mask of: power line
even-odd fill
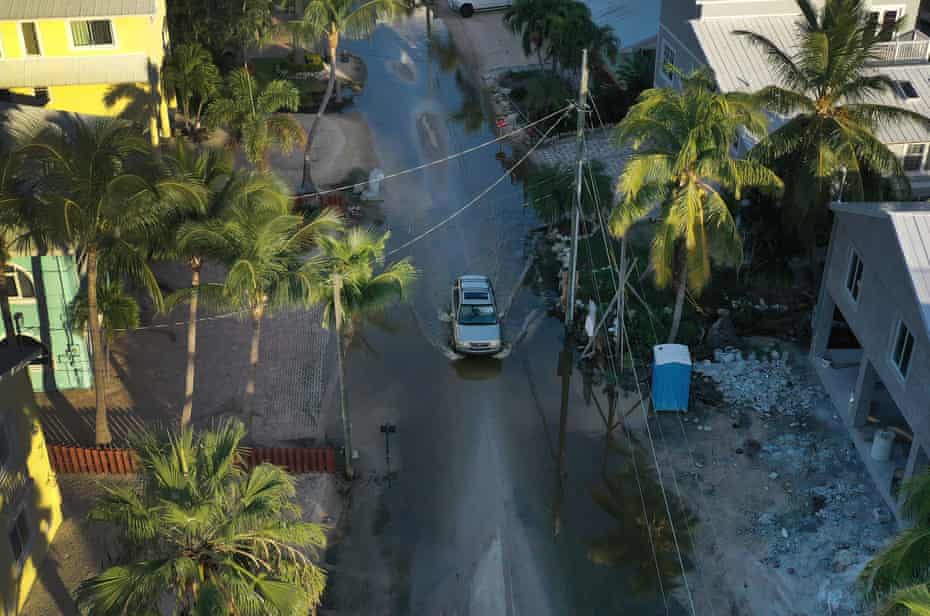
[[[656,474],[665,507],[666,512],[687,595],[691,613],[696,616],[696,611],[678,538],[664,481],[663,476],[650,426],[642,392],[633,358],[631,347],[627,345],[639,399],[651,452],[656,469]],[[606,229],[604,224],[599,224],[600,230],[609,262],[613,263],[612,255],[606,236]],[[618,335],[624,335],[625,329],[625,315],[621,314],[618,323],[620,331]],[[600,221],[604,221],[603,215],[600,211],[600,204],[595,199],[595,206]],[[615,363],[611,361],[615,380],[619,381]],[[616,293],[619,289],[618,284],[611,275],[611,282]],[[608,357],[612,357],[612,347],[608,344]],[[590,251],[590,237],[588,244]]]
[[[378,181],[382,181],[406,175],[459,158],[488,146],[501,142],[513,136],[526,131],[558,115],[563,114],[572,109],[574,105],[570,104],[561,109],[551,113],[537,120],[512,131],[462,151],[423,164],[386,175]],[[367,180],[357,183],[310,193],[299,195],[300,198],[305,198],[324,195],[367,186],[372,180]],[[552,127],[544,134],[548,135],[551,131]]]
[[[385,256],[390,256],[403,250],[426,237],[446,224],[480,201],[489,192],[512,174],[514,170],[518,167],[544,142],[549,135],[574,106],[570,106],[563,111],[562,115],[543,135],[514,165],[509,168],[496,180],[463,206],[439,222],[433,225],[426,230],[400,246],[387,252]]]

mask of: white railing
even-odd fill
[[[919,40],[898,40],[880,43],[876,45],[878,56],[873,62],[877,64],[898,64],[923,63],[928,62],[928,57],[930,57],[930,40],[925,39]]]

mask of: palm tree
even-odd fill
[[[886,548],[869,562],[860,576],[868,597],[880,601],[878,614],[890,616],[897,614],[930,614],[930,579],[926,573],[930,568],[930,472],[923,472],[901,485],[903,500],[901,510],[902,515],[913,521],[913,526],[901,532],[891,545]]]
[[[163,211],[195,207],[203,198],[202,188],[188,179],[162,174],[150,161],[155,157],[152,148],[128,122],[111,119],[88,121],[73,115],[66,127],[46,125],[23,150],[41,167],[41,175],[36,178],[36,189],[42,199],[51,204],[47,212],[60,243],[75,247],[87,272],[88,322],[91,340],[96,400],[96,444],[105,445],[111,441],[106,412],[104,347],[99,316],[98,290],[100,273],[130,281],[139,285],[147,291],[157,306],[161,306],[162,298],[157,282],[149,266],[145,239],[158,230]]]
[[[533,120],[544,117],[564,107],[570,96],[567,88],[561,77],[552,74],[540,73],[530,78],[526,83],[526,95],[524,101],[528,116]]]
[[[128,548],[128,558],[81,583],[75,593],[81,610],[98,616],[149,615],[159,614],[158,606],[171,604],[171,613],[255,616],[306,614],[318,606],[327,575],[313,562],[327,543],[323,527],[303,521],[301,507],[296,503],[295,479],[281,468],[266,463],[245,471],[238,451],[246,430],[240,422],[221,423],[216,430],[195,434],[190,428],[177,433],[145,434],[137,444],[141,481],[106,488],[89,516],[116,529]]]
[[[226,79],[225,95],[212,101],[207,110],[207,121],[212,127],[227,126],[232,130],[234,140],[243,148],[246,158],[260,170],[268,170],[268,157],[271,147],[276,144],[283,152],[288,153],[304,140],[304,132],[300,123],[288,114],[277,114],[280,109],[296,111],[299,105],[300,91],[286,80],[273,80],[262,88],[244,67],[231,72]]]
[[[319,260],[305,256],[324,234],[339,228],[341,221],[337,215],[326,210],[308,223],[301,216],[289,214],[289,200],[282,185],[267,185],[268,178],[249,177],[243,180],[246,185],[219,218],[187,223],[179,229],[177,244],[180,250],[219,262],[228,268],[224,282],[202,284],[173,293],[167,303],[169,308],[183,302],[197,301],[210,309],[236,311],[251,321],[252,332],[248,375],[245,389],[244,414],[252,422],[263,318],[273,310],[306,305],[310,302],[311,276]]]
[[[677,292],[669,343],[677,338],[686,287],[698,292],[709,282],[711,257],[723,263],[737,264],[741,258],[741,239],[724,197],[724,191],[738,197],[744,187],[776,188],[782,183],[773,172],[754,161],[735,159],[730,155],[730,147],[742,126],[752,134],[764,134],[767,121],[748,96],[734,93],[718,93],[710,75],[698,72],[683,78],[683,90],[651,89],[646,91],[615,130],[614,138],[620,146],[632,145],[634,152],[618,180],[619,202],[611,217],[612,233],[622,238],[633,223],[656,207],[661,212],[659,225],[652,243],[650,258],[658,287],[665,287],[677,276]]]
[[[586,4],[576,1],[560,4],[552,15],[548,33],[549,47],[553,70],[555,70],[557,65],[565,69],[576,69],[580,67],[583,49],[588,49],[595,58],[599,56],[614,61],[619,51],[619,44],[611,27],[598,25],[594,22],[590,9]]]
[[[198,149],[178,140],[173,152],[165,157],[165,162],[175,175],[189,178],[203,185],[208,192],[202,208],[190,209],[183,212],[172,212],[164,227],[164,236],[157,239],[156,253],[165,258],[186,260],[191,270],[191,288],[193,292],[188,298],[187,364],[185,374],[185,399],[181,414],[180,424],[182,430],[188,426],[192,415],[195,372],[198,306],[196,290],[200,283],[200,277],[204,259],[200,251],[183,243],[181,232],[184,226],[213,220],[219,217],[226,207],[239,202],[252,192],[247,189],[248,180],[232,176],[233,166],[232,157],[224,150],[204,148]],[[264,197],[281,199],[281,208],[285,207],[286,195],[275,193]]]
[[[909,193],[901,162],[873,133],[878,127],[902,122],[916,122],[925,130],[930,129],[930,119],[909,110],[870,102],[878,94],[893,89],[893,83],[887,76],[867,70],[867,64],[877,58],[880,33],[868,24],[861,0],[826,0],[819,12],[809,0],[796,0],[804,18],[798,23],[797,50],[781,49],[766,37],[747,31],[736,31],[763,52],[782,83],[763,88],[755,94],[761,105],[776,113],[793,117],[761,141],[751,152],[750,158],[776,167],[786,181],[783,203],[791,226],[811,240],[817,217],[825,217],[833,182],[842,169],[846,170],[844,199],[852,201],[878,197],[882,176],[889,176],[896,193]]]
[[[97,295],[101,329],[103,337],[103,354],[105,358],[105,382],[109,382],[110,354],[112,343],[118,334],[140,327],[140,307],[136,299],[126,292],[124,285],[120,280],[103,275],[98,281]],[[89,314],[88,295],[86,290],[82,290],[73,300],[70,309],[70,326],[74,329],[83,330],[88,326]]]
[[[301,19],[303,33],[312,32],[327,39],[330,69],[328,83],[316,115],[310,125],[304,151],[302,187],[304,191],[312,191],[313,187],[310,165],[311,148],[320,121],[327,108],[335,88],[337,92],[337,100],[341,99],[341,94],[336,76],[336,68],[340,38],[344,36],[351,39],[368,37],[380,20],[392,16],[403,7],[400,0],[309,0]]]
[[[555,17],[564,5],[569,4],[572,0],[515,0],[504,15],[504,21],[513,33],[521,35],[521,42],[524,53],[528,56],[532,53],[536,54],[539,65],[543,67],[545,61],[551,54],[549,47]]]
[[[164,76],[166,86],[175,92],[180,102],[188,133],[193,128],[199,128],[204,105],[215,95],[221,82],[219,71],[213,62],[208,50],[198,43],[187,43],[179,45],[173,49],[165,65]],[[196,112],[191,116],[191,101],[197,99]]]
[[[525,186],[527,200],[542,221],[551,227],[568,220],[575,197],[574,180],[575,169],[565,165],[553,166],[547,165],[537,167],[528,175]],[[593,182],[584,184],[582,192],[582,205],[581,210],[583,217],[588,218],[594,214],[598,206],[609,209],[613,193],[612,180],[604,171],[604,165],[600,161],[592,160],[589,165]]]
[[[403,296],[416,275],[416,271],[407,259],[401,260],[383,268],[380,273],[375,273],[375,265],[383,265],[386,242],[391,234],[386,233],[378,237],[368,230],[356,227],[346,231],[340,236],[327,236],[320,238],[319,246],[321,253],[320,261],[312,272],[311,292],[314,300],[324,306],[323,327],[334,327],[337,340],[337,362],[339,374],[340,408],[344,434],[346,474],[349,479],[353,478],[351,424],[349,417],[345,377],[344,356],[347,339],[364,319],[380,312]]]

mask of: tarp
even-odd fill
[[[652,398],[653,406],[656,411],[684,411],[688,409],[691,373],[691,359],[687,345],[667,344],[654,346],[654,361],[652,379]]]

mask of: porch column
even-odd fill
[[[904,471],[903,480],[908,481],[917,473],[926,471],[928,461],[926,452],[915,439],[911,445],[906,465]],[[899,492],[897,499],[898,508],[902,506],[904,501],[904,496],[903,492]]]
[[[860,365],[855,389],[850,400],[849,414],[848,418],[854,427],[861,427],[866,424],[873,397],[874,387],[877,377],[876,372],[872,364],[867,357],[863,355]]]
[[[818,362],[824,355],[826,351],[832,327],[835,304],[829,292],[824,288],[812,318],[812,336],[810,348],[810,357],[811,361]]]

